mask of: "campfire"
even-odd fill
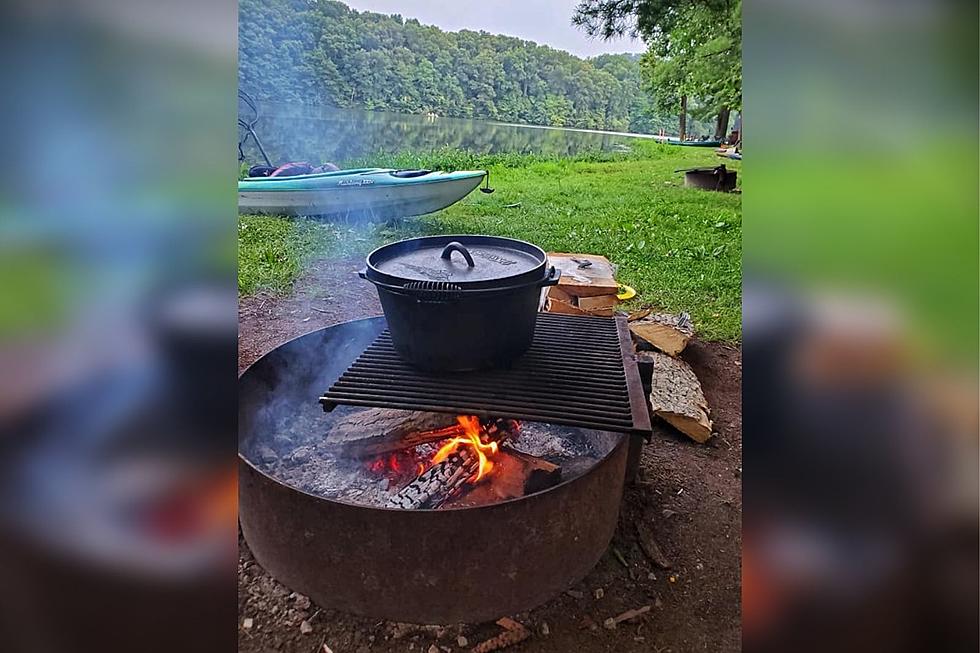
[[[364,459],[364,465],[369,472],[387,481],[389,490],[396,490],[384,503],[385,508],[412,509],[429,509],[467,505],[476,505],[519,497],[552,486],[561,479],[561,466],[517,450],[510,444],[521,432],[520,422],[510,419],[482,420],[474,416],[460,415],[455,418],[456,424],[434,429],[396,432],[340,445],[333,453],[338,456]]]

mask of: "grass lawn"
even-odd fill
[[[361,254],[382,243],[411,236],[445,233],[474,233],[500,235],[528,240],[549,251],[603,254],[619,267],[617,280],[635,288],[639,295],[624,308],[652,305],[671,311],[689,311],[701,335],[708,339],[739,340],[741,333],[741,196],[682,188],[682,177],[674,169],[721,163],[710,148],[687,148],[640,142],[631,154],[587,156],[569,159],[546,159],[516,155],[480,157],[456,152],[454,160],[444,161],[447,153],[411,156],[393,155],[375,164],[397,167],[464,168],[489,167],[494,195],[475,192],[457,204],[435,214],[398,222],[362,227],[339,226],[302,220],[241,216],[239,223],[239,290],[244,295],[263,287],[283,292],[312,257]],[[740,162],[723,160],[731,168],[740,169]]]

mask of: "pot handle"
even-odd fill
[[[361,279],[368,280],[367,273],[366,267],[365,269],[359,270],[358,269],[357,274]]]
[[[558,284],[562,275],[561,270],[552,265],[549,270],[549,273],[542,284],[543,287],[554,286]]]
[[[469,251],[460,243],[456,241],[452,241],[446,245],[441,254],[441,259],[450,260],[453,251],[458,251],[463,255],[469,267],[474,267],[475,263],[473,258]]]

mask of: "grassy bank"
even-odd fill
[[[239,288],[244,295],[263,287],[284,291],[312,256],[359,255],[382,243],[410,236],[443,233],[485,233],[528,240],[548,250],[602,254],[619,266],[618,280],[635,288],[639,296],[627,307],[652,305],[673,311],[689,310],[704,338],[738,340],[741,332],[741,196],[682,188],[682,177],[673,170],[698,165],[715,165],[720,161],[710,149],[681,148],[640,141],[629,154],[592,153],[572,158],[501,155],[482,156],[450,151],[419,155],[409,154],[381,155],[370,160],[375,165],[452,169],[488,168],[495,194],[474,193],[452,207],[426,217],[361,228],[249,216],[240,217]],[[729,167],[739,169],[740,162],[726,161]]]

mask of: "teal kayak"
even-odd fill
[[[363,168],[285,177],[256,177],[239,180],[239,212],[290,215],[345,216],[355,215],[378,219],[423,215],[450,206],[472,192],[488,174],[485,170],[448,172],[420,170],[399,170],[379,168]]]
[[[667,139],[666,143],[674,145],[696,147],[717,147],[721,145],[721,141],[716,140],[700,141],[681,141],[678,139]]]

